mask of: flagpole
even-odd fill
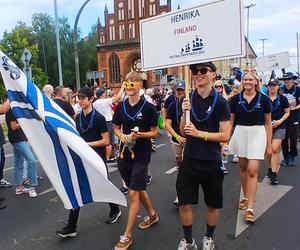
[[[57,50],[58,62],[59,80],[59,85],[62,86],[63,86],[62,68],[61,55],[60,41],[59,34],[58,14],[57,7],[57,0],[54,0],[55,19],[55,24],[56,42]]]
[[[297,66],[298,72],[296,73],[300,74],[300,66],[299,63],[300,65],[299,58],[299,53],[300,47],[299,49],[300,44],[298,43],[300,43],[299,38],[299,34],[297,31],[296,35],[297,47]]]
[[[189,100],[190,90],[190,84],[189,71],[189,67],[190,66],[186,65],[184,67],[184,74],[185,84],[186,82],[185,87],[185,95],[187,96],[185,96],[187,100]],[[186,124],[189,124],[190,122],[190,111],[186,111]]]

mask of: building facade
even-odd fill
[[[166,5],[160,5],[160,0],[114,0],[114,13],[108,13],[107,5],[105,6],[104,15],[105,22],[103,26],[98,20],[98,28],[97,26],[98,36],[97,54],[98,64],[98,70],[104,72],[104,78],[100,80],[100,85],[106,84],[113,87],[119,85],[123,82],[125,75],[131,71],[136,71],[140,73],[144,81],[145,79],[145,87],[150,87],[156,83],[158,79],[158,74],[164,73],[166,72],[143,72],[141,66],[139,21],[143,19],[162,14],[171,11],[171,0],[168,0]]]

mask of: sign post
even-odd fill
[[[168,13],[139,21],[140,23],[141,59],[142,63],[142,67],[144,71],[180,66],[184,66],[184,77],[186,81],[186,97],[189,98],[189,70],[188,65],[197,63],[242,57],[245,57],[245,39],[243,31],[243,7],[242,0],[220,0],[211,2],[195,7]],[[158,31],[162,31],[158,39],[154,36]],[[186,117],[190,117],[190,112]]]
[[[28,79],[32,78],[32,74],[31,67],[29,67],[29,63],[32,57],[32,55],[30,51],[26,48],[25,48],[22,54],[21,59],[24,65],[24,69],[23,70],[25,74]]]

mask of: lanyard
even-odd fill
[[[211,116],[215,108],[218,98],[218,93],[214,90],[213,89],[214,93],[214,97],[213,102],[211,108],[207,113],[207,114],[203,119],[199,119],[195,112],[193,105],[194,94],[196,90],[195,89],[192,93],[191,98],[191,109],[193,116],[198,123],[202,123],[208,120]]]
[[[144,99],[144,102],[142,106],[134,116],[130,116],[127,111],[126,108],[125,101],[123,101],[123,109],[125,114],[128,118],[130,120],[135,121],[136,119],[136,118],[140,112],[141,112],[145,105],[147,101],[148,100]]]
[[[274,102],[270,102],[272,103],[271,108],[271,113],[272,113],[278,109],[280,105],[280,96],[278,95],[274,101],[275,102],[276,101],[275,107],[273,103]]]
[[[260,93],[258,93],[258,97],[257,101],[255,105],[252,110],[247,109],[247,107],[245,105],[243,99],[242,101],[243,96],[243,92],[240,92],[239,95],[239,102],[242,106],[245,111],[249,113],[251,113],[257,109],[260,103],[262,94]]]
[[[93,121],[96,113],[96,111],[93,107],[91,117],[88,125],[86,129],[83,128],[82,121],[82,117],[83,111],[80,112],[79,122],[81,133],[83,133],[90,129],[93,125]]]

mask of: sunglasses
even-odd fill
[[[135,88],[138,86],[140,86],[140,82],[132,82],[128,81],[123,83],[124,84],[124,88],[126,89]]]
[[[207,74],[208,70],[210,72],[212,72],[212,70],[208,68],[195,68],[197,69],[193,69],[192,72],[193,75],[198,75],[199,71],[202,75]]]
[[[223,86],[221,85],[217,85],[213,88],[223,88]]]

